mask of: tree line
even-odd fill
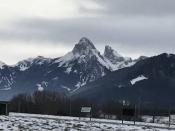
[[[123,109],[132,109],[136,108],[132,105],[123,106],[122,103],[112,101],[101,104],[95,103],[94,102],[79,98],[80,99],[71,99],[67,96],[61,93],[52,91],[44,90],[46,91],[35,91],[34,93],[30,94],[20,94],[14,97],[10,102],[10,107],[9,111],[12,112],[28,113],[41,114],[56,115],[69,116],[84,116],[88,114],[85,114],[81,113],[81,107],[92,107],[92,117],[98,117],[103,114],[113,115],[117,115],[117,119],[122,119],[122,113]],[[147,114],[154,115],[155,111],[153,107],[149,109],[147,108],[142,106],[142,108],[138,106],[137,107],[136,111],[137,115],[143,114]],[[160,112],[164,110],[156,110],[156,113]],[[167,110],[164,111],[167,112]]]
[[[85,99],[80,98],[78,99],[71,99],[65,95],[58,92],[50,91],[47,90],[43,91],[35,91],[34,93],[30,94],[20,94],[12,98],[10,102],[10,107],[9,111],[13,112],[28,113],[44,114],[53,115],[62,115],[81,116],[86,114],[81,114],[81,107],[92,107],[93,116],[96,117],[101,113],[112,114],[117,114],[115,113],[119,112],[119,103],[110,103],[101,105]]]

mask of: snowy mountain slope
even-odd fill
[[[112,71],[112,67],[110,65],[103,57],[100,53],[95,47],[90,40],[86,38],[82,38],[79,42],[80,43],[76,44],[72,51],[60,58],[55,60],[54,63],[54,64],[58,64],[58,67],[62,67],[66,68],[64,72],[67,74],[72,75],[73,75],[77,78],[78,78],[77,82],[74,84],[75,90],[86,84],[86,83],[94,81],[102,77],[106,74]]]
[[[89,83],[97,80],[109,73],[115,70],[123,68],[129,66],[131,66],[136,63],[128,58],[123,57],[123,59],[118,62],[114,63],[111,57],[106,56],[113,56],[117,61],[117,53],[110,51],[106,51],[105,56],[100,54],[100,53],[89,39],[83,37],[74,47],[72,51],[61,57],[55,58],[53,59],[49,58],[45,58],[41,56],[34,58],[30,58],[19,62],[15,65],[11,66],[6,65],[2,63],[0,67],[0,90],[3,90],[3,95],[0,95],[1,98],[7,95],[5,94],[12,95],[15,93],[31,92],[38,89],[38,85],[42,86],[42,90],[54,90],[66,93],[75,92],[83,86]]]
[[[107,63],[109,62],[107,61],[106,60],[95,47],[92,42],[88,39],[84,37],[81,39],[80,39],[79,43],[75,45],[75,46],[72,51],[67,54],[56,61],[56,62],[60,62],[60,67],[63,66],[68,66],[69,63],[73,61],[78,60],[78,63],[86,63],[91,59],[93,59],[93,57],[103,66],[110,70],[112,70],[111,63]]]
[[[35,58],[29,58],[25,60],[19,62],[15,65],[12,66],[14,67],[18,67],[20,71],[24,71],[28,69],[33,65],[39,65],[46,64],[50,63],[51,59],[49,58],[45,58],[41,56],[39,56]]]
[[[107,63],[111,63],[111,68],[112,66],[113,71],[127,67],[129,67],[135,64],[137,61],[132,60],[130,57],[124,57],[121,55],[116,51],[109,46],[105,46],[105,48],[104,55],[103,55],[106,60],[106,61],[110,61]]]
[[[170,104],[175,104],[174,102],[175,96],[174,97],[175,87],[175,55],[171,54],[165,54],[165,53],[160,55],[145,59],[138,62],[133,66],[121,69],[108,74],[102,78],[86,85],[76,92],[72,94],[72,98],[86,98],[90,100],[95,100],[99,103],[100,102],[115,101],[119,101],[123,100],[133,102],[139,102],[140,99],[143,103],[148,101],[154,104],[156,103],[169,105]]]
[[[124,100],[137,101],[141,95],[143,100],[148,101],[170,103],[175,99],[174,95],[175,89],[175,55],[171,54],[163,54],[149,58],[142,56],[135,60],[122,56],[110,47],[106,45],[105,51],[103,56],[100,53],[93,44],[90,40],[84,37],[76,44],[72,51],[68,53],[62,57],[52,59],[50,58],[45,58],[41,56],[34,58],[32,58],[18,62],[17,65],[9,66],[0,61],[0,100],[9,99],[16,94],[23,93],[28,93],[32,92],[36,90],[52,90],[57,91],[68,94],[70,93],[76,97],[83,97],[98,101],[119,100],[126,99]]]
[[[107,45],[106,47],[105,45],[104,57],[110,60],[112,64],[117,64],[118,62],[125,61],[131,61],[131,58],[127,57],[125,57],[121,56],[118,52],[113,49],[111,48],[113,47],[111,47]]]

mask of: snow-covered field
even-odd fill
[[[85,118],[80,119],[76,117],[70,117],[56,116],[40,115],[30,114],[26,114],[10,113],[10,115],[8,116],[0,116],[0,130],[9,131],[38,131],[38,130],[42,131],[46,131],[50,130],[55,131],[70,131],[68,130],[75,131],[123,131],[166,131],[171,130],[173,131],[175,129],[161,128],[156,128],[151,126],[143,125],[139,124],[135,126],[133,125],[122,125],[121,122],[113,120],[97,119],[92,119],[92,122],[89,122],[89,119]]]

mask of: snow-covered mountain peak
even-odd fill
[[[64,65],[66,67],[68,66],[70,62],[75,61],[75,60],[78,61],[79,65],[81,63],[86,63],[90,62],[90,63],[95,60],[96,61],[100,63],[100,64],[108,69],[112,70],[110,65],[112,64],[104,58],[96,48],[92,42],[88,39],[84,37],[82,38],[81,38],[79,42],[75,46],[72,51],[68,53],[64,56],[60,58],[57,60],[55,61],[60,63],[59,67],[60,66]]]
[[[88,47],[92,49],[96,49],[94,45],[91,41],[91,40],[85,37],[82,37],[79,42],[78,45],[80,45]]]
[[[82,38],[81,38],[79,42],[75,46],[72,51],[68,53],[64,56],[59,58],[54,62],[59,63],[59,67],[63,66],[66,67],[72,67],[72,63],[75,61],[77,61],[79,65],[81,63],[85,63],[87,64],[92,62],[93,61],[97,61],[95,62],[100,63],[100,65],[111,71],[117,70],[126,67],[131,66],[136,63],[134,62],[133,62],[131,58],[121,56],[120,54],[109,46],[106,46],[105,49],[104,55],[101,55],[99,51],[98,51],[90,40],[84,37]]]
[[[34,60],[33,58],[33,62],[40,65],[46,62],[47,63],[51,61],[51,59],[50,58],[46,58],[42,56],[40,56],[36,57]]]
[[[30,69],[30,66],[34,64],[37,65],[41,65],[45,63],[49,63],[51,59],[50,58],[46,58],[42,56],[39,56],[35,58],[29,58],[19,62],[15,65],[14,64],[14,68],[15,66],[19,67],[20,72],[21,71],[24,71],[28,69],[29,67]]]
[[[87,55],[91,56],[93,52],[94,49],[96,53],[97,52],[98,52],[92,42],[88,39],[84,37],[82,38],[81,38],[79,42],[77,42],[79,43],[74,46],[76,47],[74,47],[72,52],[74,53],[72,54],[79,54],[80,56],[84,55],[88,56]]]
[[[118,53],[118,52],[113,49],[111,48],[113,47],[111,47],[107,45],[106,47],[105,45],[104,57],[111,61],[112,64],[117,64],[118,62],[127,61],[131,61],[131,58],[125,57],[124,57]]]
[[[122,57],[118,52],[113,49],[111,49],[113,48],[108,45],[105,46],[104,56],[109,57]]]
[[[109,61],[108,64],[110,61],[112,69],[115,70],[116,70],[127,67],[134,65],[136,62],[137,61],[133,61],[130,57],[124,57],[121,55],[111,47],[109,46],[105,46],[105,48],[104,55],[103,55],[107,62],[108,61]]]

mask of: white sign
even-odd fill
[[[81,110],[82,113],[90,113],[91,111],[91,107],[82,107]]]

